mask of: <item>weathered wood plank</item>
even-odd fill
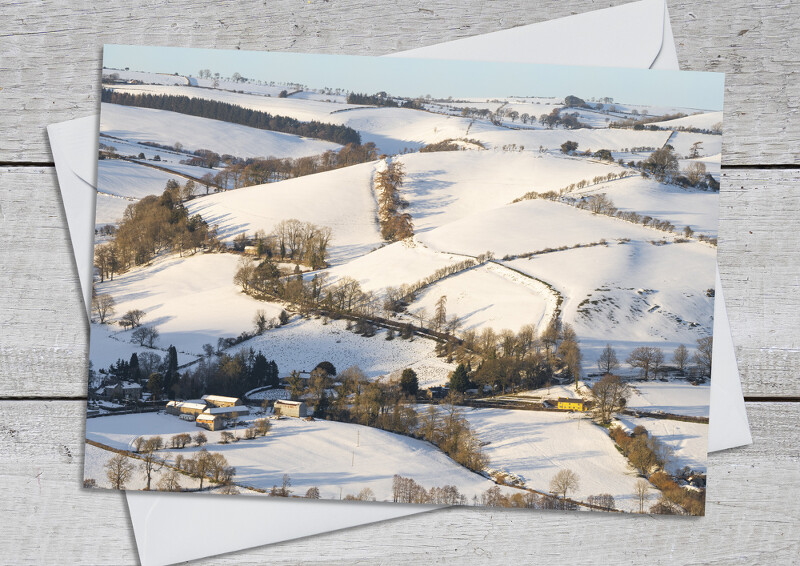
[[[202,561],[206,564],[401,564],[430,563],[445,564],[530,563],[532,555],[549,564],[597,564],[599,556],[605,564],[631,563],[646,555],[649,564],[792,564],[800,552],[800,537],[795,527],[800,519],[800,508],[792,494],[800,490],[800,448],[794,427],[800,416],[800,403],[748,404],[754,439],[753,446],[711,455],[709,466],[709,497],[707,518],[659,518],[461,508],[367,526]],[[133,564],[137,562],[124,501],[119,493],[80,490],[84,403],[76,401],[0,401],[0,474],[0,506],[5,512],[0,554],[18,564],[56,563]]]
[[[358,54],[382,54],[484,33],[624,3],[624,0],[608,0],[598,3],[585,0],[543,1],[535,5],[521,1],[464,3],[451,0],[397,3],[385,1],[367,4],[359,0],[314,0],[242,1],[227,11],[212,0],[167,3],[151,0],[132,6],[119,0],[90,6],[66,0],[45,3],[29,0],[4,4],[0,12],[5,27],[0,35],[0,121],[5,125],[0,147],[0,161],[50,161],[44,125],[96,113],[101,50],[104,42],[225,48]],[[679,58],[686,70],[727,71],[724,162],[728,164],[800,163],[796,148],[800,140],[799,97],[800,5],[793,2],[760,5],[742,0],[709,2],[669,1]]]
[[[737,357],[746,395],[799,395],[800,391],[797,377],[800,366],[800,338],[797,314],[800,310],[800,250],[797,244],[797,215],[800,210],[800,170],[727,170],[723,174],[720,214],[719,262]]]
[[[54,168],[0,169],[0,265],[0,326],[2,333],[0,349],[0,396],[86,396],[88,329],[72,249]]]
[[[54,172],[51,168],[11,168],[0,171],[1,249],[4,259],[0,264],[0,325],[4,330],[0,348],[0,396],[85,396],[87,329],[84,321],[78,283]],[[800,209],[800,170],[728,170],[722,178],[720,263],[745,394],[760,396],[800,395],[800,384],[796,377],[800,369],[800,347],[796,313],[800,311],[797,273],[800,257],[795,218]]]

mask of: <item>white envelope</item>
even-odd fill
[[[307,500],[293,501],[277,498],[188,496],[181,494],[125,492],[142,565],[170,564],[434,510],[434,506],[386,504],[366,504]],[[666,6],[663,0],[643,0],[635,3],[408,51],[393,56],[542,63],[594,65],[646,68],[679,69]],[[91,292],[98,116],[48,126],[48,131],[87,310]],[[751,439],[720,280],[717,272],[717,299],[715,303],[713,369],[710,399],[709,452],[750,444]],[[215,537],[196,538],[187,521],[177,519],[204,511],[213,504],[215,513],[248,517],[248,521],[219,525]]]

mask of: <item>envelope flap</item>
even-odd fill
[[[496,61],[501,53],[504,61],[523,63],[543,63],[557,65],[574,65],[649,68],[661,50],[664,34],[665,4],[663,0],[642,0],[638,2],[496,32],[402,52],[390,55],[402,57]],[[597,39],[598,29],[603,29],[603,42]]]

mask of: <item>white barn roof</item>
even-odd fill
[[[177,407],[203,411],[206,409],[206,405],[204,404],[188,402],[182,402],[177,404]]]
[[[204,414],[226,414],[234,412],[242,412],[249,411],[249,407],[238,405],[240,406],[218,407],[210,407],[205,409]]]
[[[238,398],[222,396],[214,395],[203,395],[201,399],[205,401],[216,402],[226,402],[230,403],[239,401]]]

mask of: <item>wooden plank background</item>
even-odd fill
[[[4,509],[0,551],[0,564],[136,564],[137,558],[123,498],[115,493],[84,493],[79,489],[83,444],[87,331],[66,224],[45,133],[46,124],[96,113],[101,45],[106,42],[378,55],[625,3],[621,1],[413,0],[397,4],[384,0],[246,0],[225,4],[210,0],[76,2],[24,0],[0,5],[0,460],[0,509]],[[800,255],[797,217],[800,212],[800,5],[792,1],[756,5],[740,0],[668,1],[679,56],[683,69],[727,72],[719,261],[755,445],[710,456],[708,516],[700,519],[608,517],[496,510],[454,509],[271,546],[204,561],[209,564],[405,564],[412,563],[480,564],[545,562],[578,564],[651,562],[655,564],[788,564],[800,562],[800,505],[795,498],[800,486],[800,446],[796,429],[800,412]]]

